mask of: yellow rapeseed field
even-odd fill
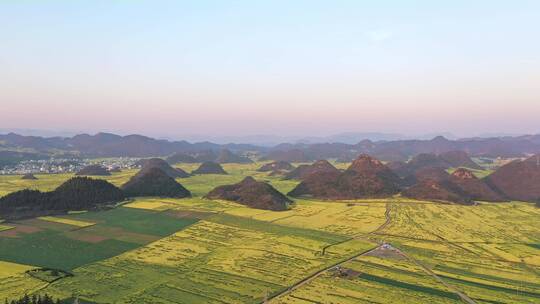
[[[4,299],[10,300],[11,299],[18,298],[26,293],[30,293],[46,286],[47,283],[32,277],[25,273],[28,270],[36,269],[37,267],[1,261],[0,262],[0,300],[4,302]]]
[[[126,207],[139,209],[154,210],[158,210],[162,211],[163,210],[171,209],[175,206],[170,204],[162,202],[156,201],[139,200],[122,206]]]
[[[78,227],[87,227],[95,225],[95,223],[80,220],[70,219],[59,217],[48,216],[44,216],[42,217],[38,217],[38,219],[46,221],[58,223],[75,226]]]

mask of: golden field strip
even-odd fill
[[[4,225],[0,225],[0,231],[4,231],[14,228],[13,226]]]
[[[262,164],[224,165],[229,175],[195,176],[177,180],[194,194],[190,199],[138,198],[119,208],[125,222],[117,223],[115,218],[91,213],[65,215],[45,219],[50,225],[65,224],[77,227],[77,238],[102,244],[103,240],[86,236],[104,231],[118,231],[118,237],[130,229],[132,235],[126,241],[139,243],[115,256],[80,264],[69,271],[75,275],[47,283],[26,275],[26,271],[43,265],[24,265],[0,262],[0,300],[22,293],[45,292],[56,297],[69,298],[74,295],[94,303],[262,303],[266,300],[270,303],[465,303],[463,296],[478,304],[523,303],[540,303],[540,210],[531,204],[518,202],[494,204],[482,203],[477,206],[462,206],[410,200],[401,198],[336,202],[301,199],[296,201],[290,210],[279,212],[251,209],[235,203],[201,199],[203,195],[216,186],[236,182],[248,175],[269,182],[282,192],[290,191],[297,183],[255,171]],[[20,182],[16,176],[0,176],[0,195],[27,187],[43,190],[51,190],[70,176],[38,176],[39,180]],[[182,220],[197,219],[179,229],[158,237],[150,231],[137,232],[138,226],[128,221],[136,217],[143,224],[145,215]],[[0,238],[16,238],[44,228],[64,229],[31,220],[21,223],[0,223]],[[118,186],[127,180],[136,171],[127,171],[105,178]],[[181,165],[189,171],[197,165]],[[2,232],[1,226],[16,227]]]
[[[38,217],[38,219],[51,222],[64,224],[73,226],[78,227],[87,227],[95,225],[95,223],[78,220],[71,219],[67,218],[48,216],[43,216],[45,217]]]

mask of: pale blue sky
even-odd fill
[[[462,136],[488,132],[540,132],[540,25],[540,1],[0,1],[0,102],[3,113],[0,128],[33,128],[115,132],[173,136],[192,134],[219,134],[240,135],[261,133],[318,135],[347,131],[373,131],[415,134],[448,131]]]

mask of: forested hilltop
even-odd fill
[[[53,191],[48,192],[26,189],[12,193],[0,198],[0,217],[4,219],[13,219],[46,215],[62,213],[73,210],[87,210],[96,208],[109,203],[120,201],[124,199],[124,193],[118,188],[106,181],[84,177],[74,177],[65,182]]]

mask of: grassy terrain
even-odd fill
[[[70,298],[74,295],[98,303],[259,303],[269,297],[273,303],[463,303],[459,294],[464,294],[477,304],[512,303],[540,303],[540,210],[531,204],[518,202],[494,204],[482,203],[477,206],[448,205],[400,198],[338,202],[314,200],[296,200],[289,211],[278,212],[252,209],[232,202],[201,199],[205,194],[216,186],[238,182],[247,175],[266,181],[286,194],[299,182],[285,180],[255,171],[261,164],[223,165],[229,175],[201,175],[177,180],[194,194],[190,199],[138,198],[123,206],[109,211],[77,213],[49,218],[0,223],[0,261],[17,262],[0,264],[0,300],[24,292],[46,292],[62,298]],[[0,195],[28,187],[50,191],[71,176],[67,175],[38,175],[38,181],[22,181],[19,176],[0,176]],[[70,270],[75,276],[62,278],[50,284],[24,273],[37,266]],[[128,180],[136,171],[130,170],[104,178],[118,185]],[[383,241],[397,249],[377,250],[365,255],[358,255],[378,246]],[[189,172],[199,165],[177,165]],[[292,292],[272,297],[295,286]]]

